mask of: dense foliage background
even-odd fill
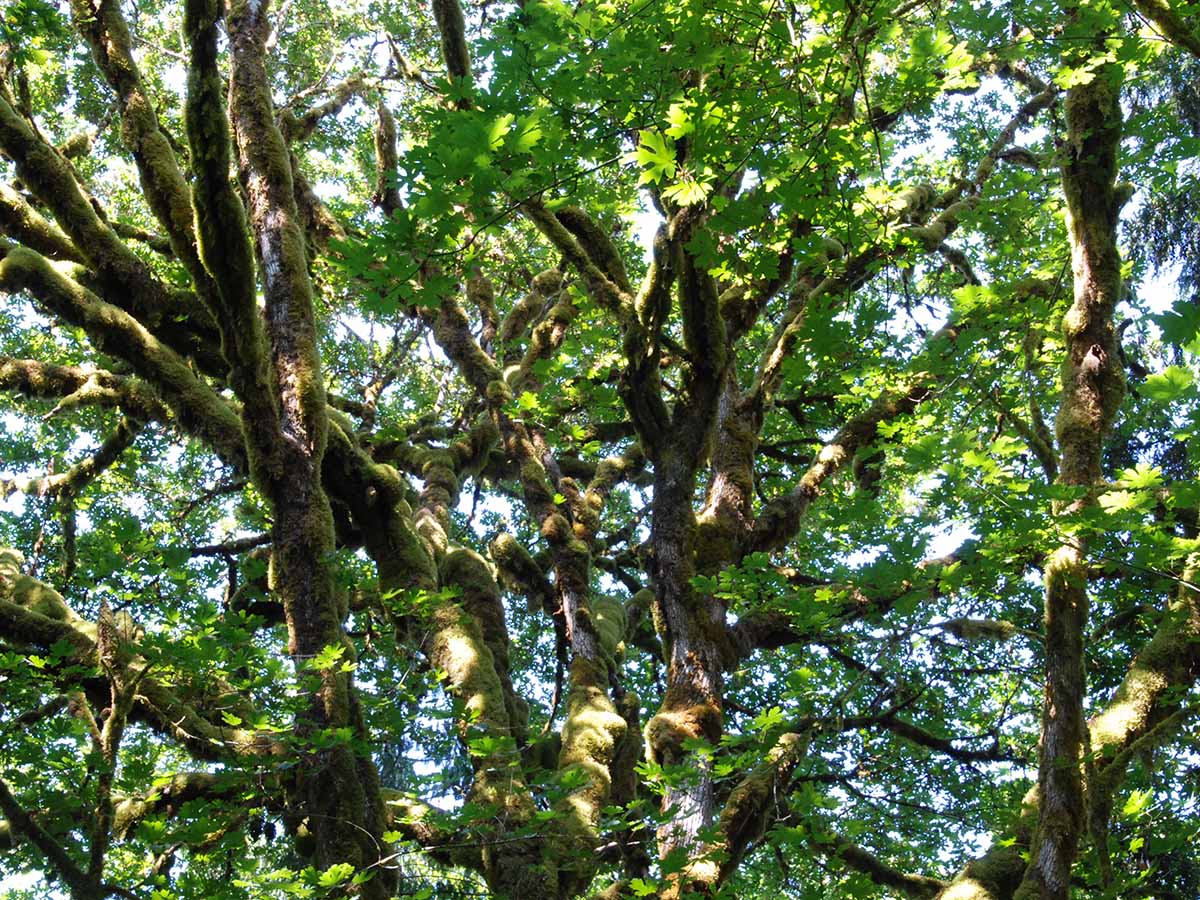
[[[0,653],[0,892],[8,897],[644,896],[1012,898],[1199,897],[1195,680],[1200,671],[1196,370],[1200,324],[1200,7],[1196,3],[700,0],[457,2],[198,0],[8,0],[0,9],[0,542]]]

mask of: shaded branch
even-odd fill
[[[907,896],[923,900],[930,900],[946,887],[946,882],[927,876],[905,872],[889,864],[867,849],[831,832],[820,835],[813,835],[809,842],[821,852],[840,860],[849,868],[864,874],[877,885],[893,888]]]
[[[1200,58],[1200,32],[1194,28],[1165,0],[1134,0],[1134,5],[1138,11],[1157,26],[1170,42],[1186,50]]]

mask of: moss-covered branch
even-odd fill
[[[1200,58],[1200,30],[1190,23],[1165,0],[1135,0],[1134,5],[1140,13],[1156,25],[1171,42]]]
[[[911,412],[930,392],[927,379],[918,378],[898,391],[882,395],[860,414],[851,419],[819,451],[816,459],[793,488],[764,507],[755,521],[748,545],[752,550],[776,549],[785,545],[795,533],[810,505],[820,494],[821,484],[842,470],[860,449],[871,445],[876,439],[881,424]]]
[[[613,280],[603,248],[586,245],[551,212],[540,201],[530,200],[522,204],[521,211],[580,274],[593,297],[617,317],[618,322],[625,323],[632,317],[634,304],[631,292]]]
[[[52,259],[84,262],[84,256],[73,244],[68,236],[55,224],[47,220],[16,191],[7,185],[0,184],[0,232],[8,235],[20,243]]]
[[[330,116],[335,116],[354,98],[375,85],[366,73],[359,71],[325,89],[326,99],[297,115],[290,109],[286,109],[280,114],[279,121],[281,131],[285,141],[290,144],[302,142],[312,135],[322,120]]]
[[[1120,787],[1133,754],[1150,752],[1171,739],[1185,712],[1184,701],[1200,676],[1200,591],[1195,586],[1200,575],[1200,559],[1190,558],[1168,608],[1153,637],[1141,648],[1111,700],[1087,722],[1092,750],[1096,758],[1089,774],[1088,797],[1091,815],[1105,816],[1114,792]],[[1038,819],[1038,793],[1036,789],[1025,799],[1010,840],[997,840],[983,856],[964,867],[937,900],[1010,900],[1025,876],[1030,842]]]
[[[382,98],[377,105],[377,122],[373,137],[376,165],[375,188],[371,199],[389,217],[400,208],[401,200],[396,181],[398,174],[397,133],[395,119]]]
[[[1016,897],[1060,900],[1068,895],[1072,868],[1086,817],[1082,764],[1086,741],[1084,643],[1088,617],[1087,558],[1083,537],[1069,526],[1095,502],[1095,487],[1101,482],[1103,444],[1125,392],[1124,370],[1120,362],[1113,319],[1121,291],[1121,269],[1116,230],[1120,206],[1115,183],[1122,126],[1119,65],[1103,66],[1088,84],[1071,87],[1066,102],[1068,144],[1063,172],[1074,273],[1074,302],[1063,321],[1066,357],[1062,368],[1062,393],[1056,425],[1060,454],[1059,483],[1083,489],[1081,498],[1055,511],[1069,537],[1048,556],[1045,568],[1045,634],[1046,678],[1039,761],[1039,817],[1030,863]]]
[[[123,452],[130,447],[142,429],[141,423],[122,419],[112,434],[102,442],[98,449],[63,472],[30,478],[0,479],[0,497],[6,496],[14,490],[29,494],[64,497],[69,500],[116,461]]]
[[[51,414],[56,415],[73,408],[87,406],[119,409],[137,420],[168,422],[171,417],[170,411],[147,384],[135,378],[98,369],[50,364],[35,360],[0,356],[0,391],[11,391],[33,398],[58,401]]]
[[[245,464],[245,446],[236,414],[229,404],[196,375],[187,363],[129,314],[104,302],[62,272],[58,265],[26,248],[17,248],[0,257],[0,288],[11,291],[28,290],[42,307],[85,330],[94,344],[105,352],[123,360],[155,387],[185,433],[196,436],[231,464]]]
[[[470,88],[472,77],[469,48],[467,44],[465,20],[458,0],[432,0],[432,8],[441,39],[441,54],[449,76],[453,80],[462,82],[464,90]]]
[[[211,294],[212,284],[197,255],[190,192],[169,140],[161,128],[153,102],[143,82],[133,54],[131,36],[119,4],[100,0],[71,0],[71,11],[75,25],[90,46],[93,58],[116,95],[121,117],[123,139],[137,166],[144,195],[153,213],[165,231],[175,257],[182,261],[202,297]]]
[[[58,225],[87,260],[103,290],[106,299],[113,301],[178,352],[208,361],[216,352],[215,331],[211,317],[193,296],[172,293],[124,243],[101,217],[81,188],[69,164],[29,126],[25,119],[0,95],[0,148],[14,160],[17,173],[25,185],[44,206],[53,212]]]
[[[147,672],[148,664],[132,647],[120,646],[114,663],[127,673],[127,682],[137,684],[132,716],[177,741],[199,759],[226,760],[234,754],[279,755],[289,752],[273,733],[225,726],[217,712],[193,705],[171,687]],[[68,663],[89,669],[97,665],[97,625],[78,616],[52,587],[21,572],[22,558],[18,552],[0,547],[0,631],[12,644],[45,650],[57,644],[71,649]],[[261,720],[261,714],[224,683],[212,685],[222,698],[222,709],[248,722]]]
[[[19,803],[4,780],[0,778],[0,809],[5,815],[10,832],[14,830],[28,838],[49,861],[58,875],[69,889],[72,900],[102,900],[111,893],[97,878],[93,878],[79,866],[59,841],[44,828]]]
[[[335,544],[333,513],[321,479],[330,425],[317,343],[316,324],[304,228],[296,204],[291,156],[274,114],[266,66],[266,42],[271,29],[266,0],[231,3],[227,18],[231,58],[229,105],[251,225],[261,267],[268,351],[269,388],[260,385],[256,360],[244,358],[246,402],[278,409],[277,418],[264,424],[245,414],[252,476],[269,499],[274,517],[270,581],[283,606],[288,630],[288,649],[299,669],[331,645],[354,653],[341,624],[346,611],[334,586],[331,559]],[[374,864],[385,853],[383,805],[375,763],[344,742],[326,751],[324,765],[298,775],[293,796],[314,838],[316,865],[348,864],[358,871]],[[341,666],[320,670],[320,686],[296,723],[301,738],[328,728],[345,728],[365,740],[365,727],[352,679]],[[392,892],[383,872],[359,888],[365,900],[381,900]],[[248,318],[255,312],[242,301],[238,311]],[[196,25],[212,30],[207,16]]]
[[[199,254],[215,285],[208,298],[221,330],[222,352],[232,368],[232,385],[244,404],[243,424],[256,457],[265,463],[272,455],[279,428],[279,409],[269,389],[267,346],[256,301],[257,282],[254,259],[243,203],[231,180],[230,134],[223,97],[224,85],[217,63],[217,25],[223,5],[215,0],[188,0],[184,12],[184,29],[191,55],[185,116],[195,181],[193,200],[199,235]]]

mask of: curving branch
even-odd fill
[[[832,832],[811,837],[810,843],[819,851],[839,860],[847,867],[864,874],[875,884],[896,890],[908,897],[918,900],[929,900],[946,888],[946,883],[939,879],[903,871],[889,864],[871,851]]]
[[[47,220],[16,191],[7,185],[0,184],[0,231],[14,238],[20,243],[52,259],[83,263],[85,258],[68,236],[55,224]]]
[[[137,420],[167,422],[172,415],[146,383],[134,378],[88,367],[66,366],[46,363],[36,360],[0,356],[0,391],[11,391],[33,398],[59,401],[46,417],[51,417],[74,408],[88,406],[119,409]]]
[[[150,664],[122,641],[110,663],[121,671],[126,683],[137,685],[132,712],[134,718],[145,722],[160,733],[175,739],[197,758],[222,761],[236,755],[275,756],[290,752],[274,733],[226,726],[217,713],[194,705],[172,687],[149,674]],[[0,548],[0,632],[16,645],[47,649],[56,645],[69,649],[68,664],[92,669],[98,662],[98,636],[96,624],[80,618],[52,587],[21,572],[22,556],[14,550]],[[211,686],[222,697],[221,708],[247,722],[262,721],[262,715],[226,684],[219,682]]]
[[[71,0],[71,12],[75,25],[90,46],[93,58],[116,95],[121,118],[123,140],[132,154],[139,173],[143,192],[153,213],[165,230],[173,256],[182,261],[201,296],[210,295],[213,285],[197,254],[190,192],[169,139],[161,128],[153,102],[143,82],[133,54],[131,36],[119,4],[100,0]]]

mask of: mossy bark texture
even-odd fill
[[[1085,690],[1083,643],[1088,611],[1087,562],[1084,540],[1073,526],[1079,514],[1095,503],[1095,489],[1101,479],[1101,450],[1125,391],[1113,320],[1122,282],[1115,230],[1121,203],[1115,187],[1121,130],[1120,68],[1106,65],[1088,84],[1073,87],[1066,96],[1067,142],[1063,173],[1074,276],[1074,301],[1063,321],[1065,356],[1062,371],[1062,394],[1056,427],[1060,451],[1059,483],[1079,489],[1079,497],[1055,512],[1066,540],[1049,554],[1045,570],[1046,681],[1039,760],[1039,817],[1028,868],[1016,897],[1060,900],[1068,896],[1071,871],[1086,817],[1082,764],[1086,735],[1083,709]]]
[[[330,427],[316,341],[316,326],[305,236],[295,200],[291,158],[272,107],[265,64],[265,44],[271,27],[266,2],[232,3],[227,20],[231,52],[229,111],[263,289],[265,328],[256,322],[253,275],[245,245],[240,202],[229,186],[215,59],[215,5],[190,3],[187,25],[195,62],[189,85],[189,138],[201,153],[197,209],[205,263],[218,279],[224,350],[234,368],[234,383],[244,402],[244,424],[251,474],[271,504],[274,517],[270,584],[281,600],[289,636],[289,649],[303,678],[318,655],[331,646],[353,653],[342,627],[345,610],[333,587],[332,556],[335,544],[332,510],[321,479]],[[345,741],[308,752],[295,784],[294,802],[314,840],[315,862],[321,868],[345,862],[362,871],[383,854],[384,809],[375,764]],[[348,729],[351,735],[365,736],[356,694],[349,673],[337,663],[314,672],[320,684],[296,729],[302,739],[317,738],[323,730]],[[388,879],[382,873],[359,887],[364,898],[388,896]]]

